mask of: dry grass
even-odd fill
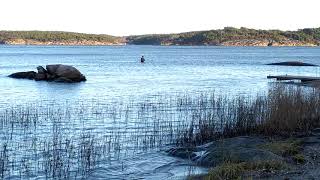
[[[260,162],[249,163],[247,162],[238,163],[230,162],[226,162],[221,165],[214,168],[210,170],[208,174],[204,175],[193,176],[189,176],[188,180],[189,179],[193,180],[197,179],[208,180],[224,180],[245,179],[251,179],[248,177],[244,177],[246,172],[247,173],[254,171],[264,171],[271,172],[279,170],[286,169],[287,165],[284,163],[280,161],[262,161]]]
[[[268,94],[255,97],[239,97],[235,98],[219,97],[203,97],[199,100],[200,104],[198,109],[193,112],[193,118],[187,128],[180,132],[180,137],[176,143],[186,145],[195,145],[204,143],[218,138],[233,137],[241,135],[277,136],[289,137],[298,134],[308,134],[312,129],[320,127],[320,94],[315,91],[306,90],[301,87],[283,86],[276,86],[271,88]]]

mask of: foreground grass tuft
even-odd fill
[[[253,171],[263,171],[270,172],[284,169],[288,168],[286,164],[280,161],[261,161],[263,162],[258,162],[250,163],[246,162],[238,163],[228,162],[224,163],[221,165],[214,168],[206,175],[189,177],[189,179],[199,179],[211,180],[232,179],[242,179],[245,173],[247,173]]]
[[[303,154],[302,153],[302,144],[300,141],[296,140],[288,139],[290,140],[281,141],[277,141],[268,143],[260,146],[260,148],[268,150],[278,155],[282,155],[280,156],[291,158],[294,162],[298,164],[302,164],[305,163],[306,160]]]

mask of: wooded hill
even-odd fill
[[[69,44],[67,43],[84,42],[82,43],[89,42],[87,43],[93,42],[97,42],[109,44],[118,44],[121,39],[121,38],[108,35],[89,34],[69,32],[51,31],[0,31],[0,43],[5,44],[17,44],[25,42],[27,44],[48,43],[57,44],[62,43]]]
[[[241,42],[264,41],[269,42],[266,44],[272,45],[273,43],[290,42],[294,42],[302,44],[310,44],[319,45],[320,39],[320,28],[308,28],[295,31],[266,30],[259,30],[244,28],[239,29],[231,27],[226,27],[226,28],[218,30],[200,31],[175,34],[146,35],[144,35],[127,37],[127,43],[132,44],[167,45],[226,45],[230,42]]]
[[[0,44],[17,44],[62,45],[118,45],[123,44],[146,45],[209,45],[232,46],[320,46],[320,28],[307,28],[295,31],[265,30],[254,30],[256,29],[226,27],[226,28],[217,30],[201,31],[190,32],[174,34],[162,34],[140,35],[123,37],[119,37],[101,34],[89,34],[68,32],[52,31],[0,31]]]

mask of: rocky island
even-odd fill
[[[287,61],[285,62],[270,63],[265,65],[270,65],[285,66],[318,66],[318,65],[307,63],[306,63],[299,61]]]
[[[79,70],[72,66],[59,64],[54,64],[56,65],[48,65],[47,64],[46,69],[41,66],[37,67],[38,72],[33,71],[21,72],[14,73],[10,75],[9,76],[9,77],[19,79],[27,79],[39,81],[50,81],[66,83],[72,83],[86,81],[86,78]]]

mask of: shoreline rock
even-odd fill
[[[316,43],[288,39],[280,41],[271,41],[267,39],[250,39],[230,40],[222,42],[204,42],[196,43],[191,41],[189,42],[177,42],[165,41],[153,44],[148,43],[140,44],[136,44],[129,42],[131,41],[124,38],[122,38],[117,41],[113,42],[106,41],[90,40],[71,40],[49,41],[42,41],[31,39],[8,39],[0,41],[0,44],[5,45],[29,45],[52,46],[113,46],[134,45],[150,45],[173,46],[218,46],[245,47],[249,47],[253,46],[258,47],[266,47],[270,46],[279,47],[299,47],[303,46],[308,47],[315,47],[320,45]]]
[[[167,150],[167,153],[172,156],[179,157],[185,159],[189,159],[193,161],[198,165],[208,167],[214,167],[221,164],[227,160],[241,162],[263,161],[282,160],[282,157],[265,150],[256,147],[260,145],[267,143],[268,142],[264,139],[256,137],[244,136],[237,137],[214,141],[209,144],[202,146],[193,148],[187,147],[178,147]]]
[[[65,83],[74,83],[79,82],[86,81],[86,77],[77,69],[74,67],[69,65],[55,64],[53,65],[48,65],[47,64],[46,69],[41,66],[37,66],[38,74],[34,71],[20,72],[14,73],[8,76],[9,77],[19,79],[28,79],[38,81],[51,81]]]
[[[217,140],[201,146],[183,147],[174,147],[166,151],[168,155],[188,160],[200,166],[210,167],[211,169],[208,173],[189,177],[189,179],[203,179],[211,177],[212,173],[222,172],[226,174],[236,172],[229,168],[235,167],[242,168],[241,171],[234,174],[235,178],[246,179],[249,177],[255,179],[318,179],[320,176],[320,127],[311,132],[302,136],[282,137],[271,137],[242,136]],[[220,179],[226,178],[225,176]]]
[[[8,39],[10,40],[5,40],[1,42],[1,44],[8,45],[40,45],[49,46],[53,45],[60,46],[104,46],[121,45],[125,45],[125,43],[121,42],[112,42],[102,41],[84,40],[71,40],[53,41],[39,41],[31,39]]]
[[[251,46],[266,47],[270,46],[279,47],[297,47],[301,46],[312,47],[318,46],[318,45],[313,43],[295,40],[284,40],[276,42],[277,41],[271,41],[267,39],[243,39],[241,40],[234,40],[222,42],[220,45],[223,46]]]

